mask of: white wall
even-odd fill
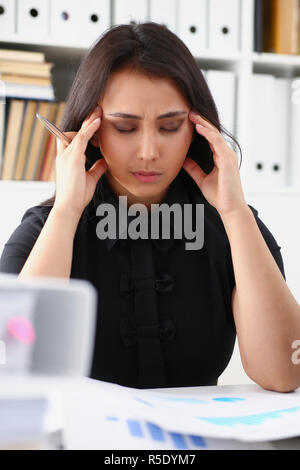
[[[14,229],[18,226],[21,221],[21,219],[27,209],[36,205],[54,195],[55,188],[55,184],[42,182],[1,181],[0,186],[0,253],[2,253],[4,245],[9,238]]]
[[[258,215],[274,236],[279,246],[281,246],[281,252],[284,264],[287,285],[300,305],[300,252],[299,248],[300,234],[300,190],[299,193],[286,190],[283,190],[278,192],[270,193],[255,192],[246,194],[247,203],[251,205],[258,210]],[[238,341],[236,342],[233,354],[230,362],[218,381],[219,385],[235,384],[254,383],[245,373],[242,365],[239,352]]]

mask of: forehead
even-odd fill
[[[185,108],[188,107],[187,101],[177,84],[171,79],[167,77],[159,77],[149,76],[137,70],[125,69],[112,73],[109,78],[101,102],[103,106],[118,107],[117,111],[121,111],[120,107],[125,106],[128,112],[128,106],[141,108],[145,107],[165,110],[165,107],[172,108],[178,104]]]

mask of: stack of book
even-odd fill
[[[50,62],[45,62],[45,54],[42,52],[4,49],[0,49],[0,67],[1,95],[8,97],[13,97],[43,99],[54,100],[54,94],[51,79],[51,70],[54,64]]]
[[[257,52],[266,52],[279,54],[300,55],[300,0],[255,0],[255,20],[254,43],[254,50]]]
[[[63,411],[61,397],[53,392],[41,395],[33,394],[26,394],[21,397],[21,392],[16,396],[1,396],[0,401],[0,450],[57,450],[65,448],[65,441]]]
[[[47,131],[36,117],[37,112],[52,122],[59,128],[65,106],[65,102],[57,102],[54,98],[53,87],[51,83],[51,69],[54,63],[46,62],[44,53],[40,52],[23,51],[0,49],[0,174],[2,180],[20,180],[55,181],[55,175],[54,166],[55,160],[56,144],[55,137]]]

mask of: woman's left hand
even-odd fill
[[[187,171],[194,180],[209,203],[214,206],[221,216],[226,215],[241,209],[248,208],[242,188],[236,153],[230,148],[217,128],[211,123],[203,118],[201,115],[190,112],[189,115],[190,120],[195,124],[196,131],[207,140],[213,154],[214,166],[213,170],[207,175],[194,160],[187,156],[183,164],[183,168]]]

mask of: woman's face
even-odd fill
[[[102,108],[102,116],[101,125],[93,139],[100,148],[108,166],[106,177],[112,188],[117,195],[126,195],[129,204],[137,202],[145,204],[148,208],[151,203],[159,203],[163,201],[169,186],[180,170],[183,164],[192,140],[194,127],[188,116],[190,106],[174,82],[167,78],[151,78],[135,70],[126,69],[113,73],[110,77],[103,98],[98,102]],[[133,174],[140,171],[149,172],[157,172],[161,174],[153,181],[142,181]]]

